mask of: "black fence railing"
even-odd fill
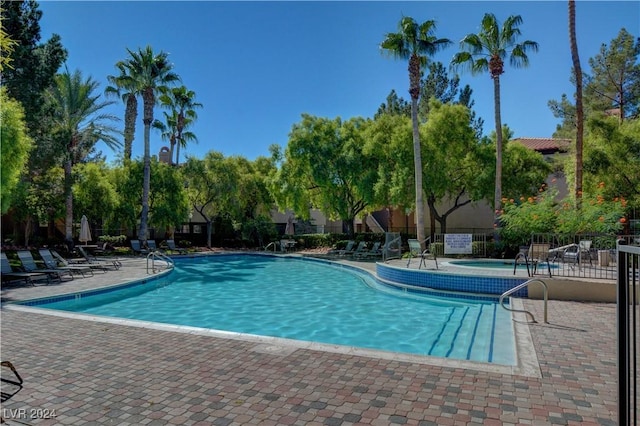
[[[626,241],[619,241],[617,253],[617,307],[618,373],[618,425],[638,425],[638,355],[638,342],[640,330],[640,313],[638,312],[640,292],[639,288],[640,260],[640,246],[626,245]]]

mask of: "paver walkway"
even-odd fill
[[[296,348],[276,347],[259,343],[80,320],[5,309],[1,313],[2,360],[12,360],[25,381],[23,389],[2,405],[2,416],[8,424],[221,425],[340,425],[344,424],[471,425],[529,424],[536,425],[614,425],[616,421],[615,305],[549,301],[549,324],[530,325],[542,377],[528,377]],[[145,276],[139,260],[126,263],[122,270],[64,283],[57,286],[97,286],[100,280],[120,279],[120,273],[130,277]],[[58,291],[51,286],[32,289],[3,290],[3,298],[21,298],[29,291],[32,296]],[[526,300],[524,305],[541,318],[543,302]]]

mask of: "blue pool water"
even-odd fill
[[[494,302],[441,297],[403,291],[380,283],[367,273],[318,261],[255,255],[218,255],[199,258],[177,260],[175,271],[166,278],[99,294],[42,304],[37,307],[114,317],[183,325],[317,342],[511,365],[515,365],[515,347],[511,315]]]

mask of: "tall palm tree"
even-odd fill
[[[528,51],[538,52],[538,43],[528,40],[521,43],[516,43],[517,38],[521,35],[520,26],[522,19],[519,15],[508,16],[501,28],[494,14],[486,13],[482,19],[480,32],[476,34],[467,34],[460,43],[462,51],[455,54],[451,62],[452,67],[464,66],[471,70],[472,74],[479,74],[488,71],[494,83],[494,106],[496,139],[496,162],[494,208],[494,226],[498,226],[502,194],[502,151],[503,139],[500,106],[500,75],[504,73],[504,62],[508,55],[510,64],[516,68],[528,66],[529,60],[527,55]]]
[[[418,116],[418,100],[420,96],[420,80],[422,75],[421,67],[425,67],[428,62],[428,56],[432,56],[452,43],[449,39],[437,39],[434,34],[436,26],[435,20],[428,20],[419,25],[412,17],[404,17],[399,21],[397,33],[388,33],[380,46],[395,58],[409,61],[409,91],[411,98],[411,114],[413,126],[414,170],[416,201],[417,237],[423,246],[425,240],[424,209],[422,180],[422,163]]]
[[[100,95],[95,94],[99,84],[90,77],[84,79],[80,71],[75,71],[72,75],[66,69],[64,73],[56,75],[54,85],[47,91],[47,101],[51,107],[52,131],[52,136],[64,160],[64,185],[66,210],[65,223],[65,238],[68,244],[72,244],[73,238],[72,230],[73,218],[73,199],[72,186],[73,182],[72,169],[74,165],[84,160],[88,154],[92,152],[96,143],[101,140],[110,148],[114,149],[120,146],[118,138],[120,132],[109,123],[120,119],[112,115],[102,112],[105,107],[112,105],[112,101],[100,101]]]
[[[156,101],[156,95],[162,87],[179,80],[179,76],[172,71],[173,66],[168,60],[168,54],[162,51],[156,55],[150,45],[145,48],[141,48],[136,52],[126,49],[130,57],[123,62],[128,74],[136,83],[132,86],[138,88],[143,100],[144,147],[143,164],[143,179],[142,208],[138,233],[138,239],[145,243],[147,238],[149,207],[150,173],[150,129],[153,122],[153,114]]]
[[[576,138],[575,169],[575,182],[574,189],[576,200],[580,200],[582,196],[583,170],[583,144],[584,122],[584,114],[582,94],[582,74],[577,45],[575,22],[575,0],[568,0],[569,26],[569,32],[570,46],[574,72],[576,83]],[[576,206],[581,207],[579,201]]]
[[[177,87],[163,90],[159,98],[161,105],[174,111],[177,117],[175,129],[176,131],[175,138],[171,140],[170,153],[173,162],[174,147],[177,143],[177,149],[175,165],[179,165],[179,154],[180,146],[186,147],[186,141],[192,141],[197,142],[197,139],[193,133],[188,132],[188,136],[185,136],[185,130],[188,125],[194,122],[197,118],[196,108],[202,107],[201,103],[195,101],[195,92],[189,90],[184,86]]]
[[[179,116],[177,110],[173,110],[169,113],[163,111],[164,119],[164,123],[158,120],[154,120],[153,127],[160,130],[162,139],[170,142],[172,148],[177,145],[178,148],[176,157],[179,157],[179,150],[180,146],[185,147],[188,142],[197,142],[197,136],[192,132],[188,130],[192,122],[192,118],[190,118],[188,114],[183,118],[182,123],[181,130],[178,131]],[[171,164],[178,165],[177,160],[173,163],[173,155],[170,151]]]
[[[128,73],[128,69],[124,62],[120,61],[116,65],[121,74],[117,75],[109,75],[107,78],[110,84],[105,90],[105,94],[119,97],[125,102],[124,133],[124,161],[130,161],[132,153],[132,146],[135,135],[135,129],[138,112],[138,101],[139,89],[136,85],[137,81],[132,78]]]

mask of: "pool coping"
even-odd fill
[[[296,340],[284,338],[249,334],[189,326],[182,326],[145,321],[106,317],[94,315],[65,312],[29,306],[25,302],[33,302],[55,298],[67,298],[80,293],[101,292],[116,288],[126,287],[160,279],[170,274],[174,270],[166,270],[156,275],[113,285],[108,285],[88,290],[65,293],[58,295],[3,303],[1,308],[12,310],[49,315],[66,318],[156,330],[169,331],[225,339],[237,340],[255,343],[254,350],[258,352],[278,353],[282,352],[289,353],[299,349],[311,350],[389,360],[445,367],[469,369],[479,371],[538,378],[542,376],[537,356],[525,314],[520,312],[512,312],[512,325],[514,333],[515,355],[517,364],[512,366],[405,353],[362,348],[353,346],[329,344]],[[261,253],[228,252],[224,253],[213,253],[209,255],[242,254],[297,258],[336,265],[361,271],[383,282],[374,271],[350,263],[321,259],[310,259],[296,255]],[[522,300],[512,298],[509,302],[513,310],[523,310]]]

